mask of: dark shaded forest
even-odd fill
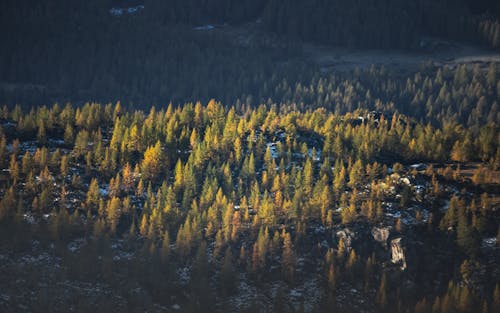
[[[322,105],[333,106],[338,104],[319,101],[298,95],[298,100],[278,89],[294,88],[315,85],[321,79],[328,85],[347,80],[355,86],[359,83],[347,76],[322,77],[316,66],[304,60],[296,38],[328,44],[356,47],[418,48],[424,36],[434,36],[497,47],[500,34],[495,5],[484,5],[488,9],[471,11],[463,1],[426,1],[414,2],[386,1],[353,6],[350,1],[288,1],[284,4],[274,1],[187,1],[145,1],[143,10],[136,14],[119,17],[112,16],[109,11],[111,7],[133,5],[140,3],[127,1],[106,1],[78,3],[63,1],[3,1],[0,7],[0,26],[3,30],[2,46],[9,48],[0,50],[0,95],[4,104],[77,103],[93,100],[104,102],[122,100],[124,105],[132,104],[146,108],[151,105],[181,104],[188,101],[219,99],[226,104],[238,104],[281,103],[297,100],[296,105],[312,108]],[[257,42],[241,45],[218,33],[193,31],[192,27],[209,23],[223,23],[240,24],[261,19],[264,28],[287,36],[270,43]],[[374,97],[378,91],[362,83],[363,97],[368,89]],[[395,100],[390,90],[383,91],[391,97],[380,97],[382,103]],[[359,104],[339,102],[340,112],[345,112],[342,107],[355,107]],[[398,101],[398,105],[407,107],[408,100]],[[307,24],[300,15],[308,16]],[[406,83],[406,79],[398,77],[399,81]],[[403,93],[404,86],[397,86]],[[384,85],[391,86],[387,80]]]

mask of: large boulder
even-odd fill
[[[344,228],[346,229],[338,230],[336,234],[339,239],[344,241],[344,244],[348,252],[352,249],[352,244],[353,242],[356,238],[356,233],[349,229],[350,228]]]
[[[371,231],[372,237],[373,235],[374,240],[380,243],[385,247],[387,247],[387,241],[389,237],[391,229],[391,227],[373,227]]]
[[[404,245],[403,238],[398,238],[391,240],[391,259],[392,263],[396,264],[400,264],[401,270],[405,270],[407,266],[406,262],[405,249]]]

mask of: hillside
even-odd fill
[[[5,0],[0,3],[0,130],[0,312],[105,312],[452,313],[500,313],[500,8],[499,1],[473,0],[354,0],[177,0],[23,1]]]

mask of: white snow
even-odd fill
[[[277,159],[279,156],[277,149],[277,144],[273,142],[269,142],[265,145],[269,148],[271,156],[273,159]]]
[[[21,261],[24,263],[29,264],[39,263],[43,261],[47,261],[51,258],[50,257],[47,253],[43,253],[35,257],[30,255],[26,255],[21,257]]]
[[[248,280],[244,274],[240,274],[240,276],[237,294],[229,300],[232,306],[238,309],[238,310],[242,310],[248,307],[250,303],[258,297],[258,291],[255,286],[249,285]]]
[[[441,209],[442,212],[444,212],[448,210],[450,206],[450,200],[446,200],[444,205]]]
[[[296,289],[292,289],[290,292],[290,296],[294,298],[298,298],[302,297],[303,293],[300,289],[299,291],[296,287]]]
[[[315,156],[311,155],[313,154],[313,149],[308,149],[308,153],[309,157],[312,157],[314,161],[318,162],[319,161],[320,161],[321,154],[321,150],[317,150]]]
[[[74,253],[79,250],[88,243],[87,242],[84,238],[79,238],[69,243],[67,247],[70,252]]]
[[[193,27],[193,30],[200,31],[204,31],[211,30],[215,29],[215,26],[210,24],[206,24],[208,25],[196,26],[198,27]]]
[[[8,301],[10,300],[10,296],[5,294],[0,294],[0,300],[4,301]]]
[[[65,144],[64,140],[58,139],[50,139],[48,140],[50,144],[55,145],[63,145]]]
[[[417,163],[419,164],[414,164],[409,167],[412,169],[414,169],[419,171],[424,170],[427,168],[427,165],[422,163]]]
[[[133,254],[131,253],[125,253],[125,252],[114,256],[113,259],[115,261],[119,261],[123,259],[124,260],[131,260],[133,258]]]
[[[415,188],[417,194],[423,193],[425,190],[425,186],[421,185],[416,185]]]
[[[23,214],[23,220],[29,224],[36,224],[36,221],[35,216],[30,213],[27,213]]]
[[[490,247],[490,248],[495,246],[497,242],[497,238],[493,237],[491,238],[484,238],[482,241],[482,246],[485,247]]]
[[[183,267],[185,268],[180,268],[177,270],[177,274],[179,281],[182,285],[186,285],[189,283],[190,279],[190,268],[188,267]]]
[[[121,16],[125,14],[127,14],[131,15],[136,13],[144,9],[144,5],[137,5],[137,6],[125,8],[111,8],[109,11],[111,15],[116,16]]]

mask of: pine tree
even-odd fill
[[[341,215],[342,222],[343,224],[347,224],[352,222],[355,220],[357,212],[356,207],[356,198],[357,190],[355,189],[352,194],[350,201],[349,207],[345,208],[342,208]]]
[[[13,209],[17,207],[15,191],[14,190],[14,186],[11,186],[6,193],[0,200],[0,222],[4,219],[13,215]]]
[[[66,177],[68,175],[69,171],[69,159],[68,155],[64,155],[61,157],[60,166],[60,173],[62,177]]]
[[[74,143],[74,130],[72,126],[68,123],[65,128],[64,135],[64,143],[69,146],[73,145]]]
[[[6,159],[8,155],[7,144],[7,139],[5,135],[3,133],[1,127],[0,130],[0,167],[3,168],[4,168],[5,163],[5,159]]]
[[[9,173],[14,185],[16,185],[19,178],[20,172],[19,164],[17,161],[16,155],[14,154],[12,154],[10,160],[9,169]]]
[[[131,164],[127,162],[123,168],[122,173],[122,180],[125,191],[127,191],[127,192],[131,190],[134,184],[134,174],[130,165]]]
[[[500,310],[500,284],[498,283],[497,283],[493,292],[491,305],[490,310],[490,312],[499,312]]]
[[[296,262],[296,258],[290,234],[286,232],[283,237],[283,241],[282,258],[281,256],[282,264],[282,269],[285,279],[289,282],[293,282],[295,270]]]
[[[43,121],[40,121],[39,123],[37,135],[37,140],[40,145],[45,145],[47,142],[47,137],[46,133],[45,124]]]
[[[364,173],[363,171],[364,169],[362,161],[359,158],[353,165],[350,170],[349,179],[349,185],[351,188],[355,188],[356,186],[362,182],[363,177]]]
[[[78,158],[86,153],[89,141],[89,135],[88,131],[84,130],[81,130],[77,135],[75,140],[75,144],[73,150],[73,152],[76,158]]]
[[[336,274],[335,269],[333,264],[330,264],[329,268],[328,269],[328,286],[332,294],[333,293],[334,293],[336,289],[337,283]]]
[[[161,170],[162,150],[160,141],[156,142],[155,146],[151,146],[146,149],[143,160],[141,164],[142,173],[146,179],[153,179],[157,177]]]
[[[121,203],[120,199],[116,197],[112,197],[112,199],[108,201],[106,212],[108,223],[110,225],[110,229],[112,233],[115,233],[121,213],[120,206],[121,208]]]
[[[335,170],[335,175],[333,184],[335,193],[338,195],[344,190],[345,186],[345,181],[346,173],[344,165],[339,163],[339,165],[336,165]],[[338,171],[337,168],[340,167]]]
[[[164,233],[162,240],[162,244],[160,254],[162,262],[164,263],[168,262],[170,255],[170,239],[168,230],[165,230]]]
[[[414,313],[428,313],[430,310],[431,309],[429,304],[428,303],[426,298],[424,298],[415,305]]]
[[[383,310],[387,307],[388,302],[387,295],[387,278],[385,273],[383,273],[378,290],[376,296],[376,301],[379,307]]]
[[[352,271],[355,267],[357,263],[358,259],[358,258],[354,249],[352,249],[349,254],[349,257],[346,265],[346,269],[349,271]]]
[[[97,179],[93,178],[90,183],[86,198],[86,204],[88,209],[96,208],[99,202],[100,196],[100,191]]]
[[[30,173],[32,171],[33,167],[33,161],[31,155],[28,151],[26,151],[22,158],[22,164],[21,169],[22,167],[22,173],[26,175]]]
[[[230,294],[235,291],[236,281],[236,273],[235,269],[233,265],[233,257],[230,246],[228,247],[224,254],[223,262],[220,275],[221,286],[226,294]]]
[[[457,229],[457,241],[458,245],[462,247],[467,253],[471,254],[477,252],[477,245],[475,241],[475,237],[472,231],[467,217],[464,212],[459,212],[458,222]]]

